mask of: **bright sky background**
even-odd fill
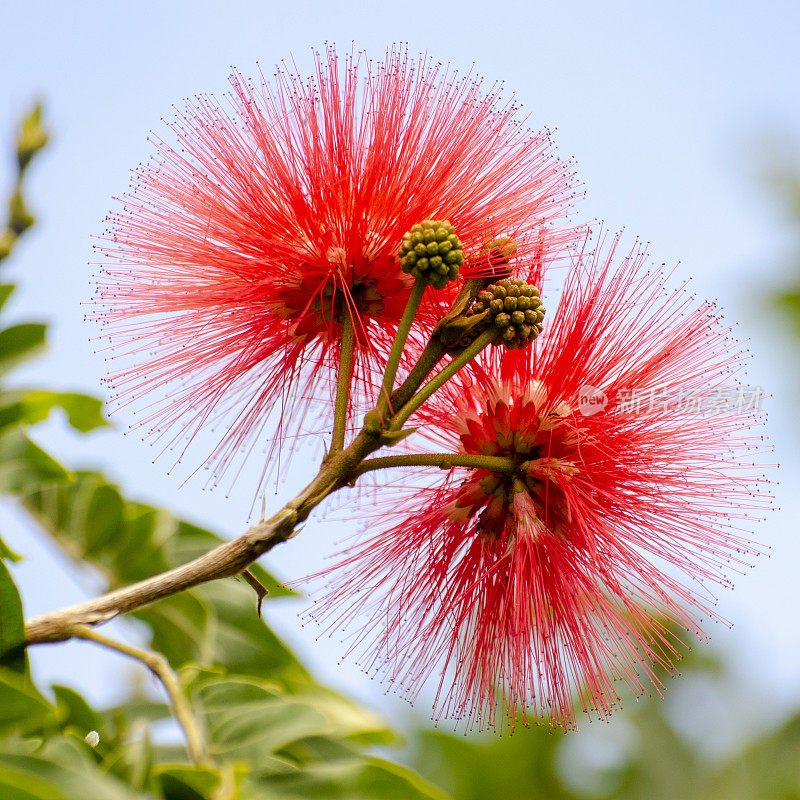
[[[777,459],[783,466],[777,513],[759,534],[773,552],[721,599],[721,613],[736,624],[732,633],[717,625],[711,634],[733,654],[741,677],[751,688],[738,699],[741,716],[800,701],[800,623],[797,572],[800,563],[796,354],[764,316],[761,294],[787,274],[795,238],[779,203],[765,184],[766,166],[800,144],[799,58],[800,5],[792,1],[737,4],[726,2],[534,2],[455,0],[393,4],[303,0],[286,2],[192,2],[177,3],[7,2],[0,13],[0,186],[8,186],[12,130],[21,111],[37,96],[44,99],[53,140],[30,174],[28,197],[40,223],[23,241],[2,275],[19,283],[12,314],[51,322],[51,351],[25,375],[28,381],[100,394],[104,365],[88,340],[92,330],[83,320],[89,289],[91,236],[100,234],[112,197],[127,188],[129,170],[151,154],[146,137],[175,102],[197,92],[224,93],[230,64],[247,74],[293,55],[304,69],[310,62],[310,48],[332,40],[344,51],[354,45],[378,59],[393,40],[467,70],[476,61],[476,71],[514,91],[534,126],[551,126],[560,155],[575,158],[588,195],[578,210],[581,219],[599,218],[649,241],[654,259],[694,277],[697,294],[716,298],[752,341],[751,383],[764,386]],[[116,431],[79,439],[48,423],[39,438],[73,466],[100,466],[131,496],[159,504],[231,536],[246,526],[250,487],[228,497],[166,475],[167,460],[152,463],[153,451],[135,435],[121,437],[127,420],[120,414]],[[5,507],[0,509],[0,529],[11,545],[30,557],[16,570],[29,616],[94,595],[98,580],[71,568],[32,527]],[[336,666],[343,648],[334,641],[319,641],[296,621],[297,605],[268,605],[268,619],[325,679],[389,711],[398,707],[352,665]],[[76,685],[99,702],[114,699],[120,660],[85,643],[36,648],[32,658],[39,677]],[[312,571],[342,531],[322,522],[268,556],[265,564],[285,579]],[[297,470],[281,493],[298,485],[303,475]]]

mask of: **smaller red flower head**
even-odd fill
[[[766,450],[752,393],[733,382],[744,359],[712,305],[695,305],[685,291],[666,292],[662,275],[646,269],[644,254],[636,249],[615,265],[616,239],[606,255],[601,248],[577,258],[543,333],[528,350],[491,348],[453,379],[418,412],[417,425],[438,450],[485,460],[471,468],[453,467],[434,486],[418,472],[399,496],[381,486],[379,519],[333,573],[333,589],[313,613],[360,621],[356,651],[367,653],[365,666],[385,672],[413,697],[429,679],[438,682],[437,715],[486,726],[513,725],[519,712],[566,726],[574,725],[574,699],[578,690],[584,709],[604,717],[619,699],[613,680],[622,679],[636,694],[658,684],[657,669],[668,669],[681,656],[682,644],[669,630],[672,621],[699,635],[701,618],[715,618],[709,583],[727,584],[726,570],[741,568],[758,549],[744,536],[750,516],[771,505],[753,456]]]
[[[450,220],[463,244],[466,275],[487,262],[483,244],[500,236],[513,236],[521,256],[548,241],[548,252],[559,249],[572,234],[556,229],[574,195],[570,169],[553,155],[547,132],[531,133],[515,122],[516,104],[502,100],[498,86],[484,93],[472,75],[458,76],[424,58],[415,61],[396,48],[377,64],[352,55],[341,64],[332,48],[316,58],[316,73],[309,80],[277,68],[272,85],[232,74],[233,92],[221,100],[197,95],[170,124],[173,144],[156,138],[157,157],[137,171],[100,249],[104,264],[98,291],[99,314],[123,363],[109,380],[122,402],[145,401],[141,424],[151,426],[172,442],[212,425],[223,431],[210,465],[219,472],[242,449],[252,445],[268,422],[277,426],[277,441],[299,431],[310,406],[321,412],[317,427],[328,425],[343,314],[353,319],[355,330],[355,396],[368,385],[388,350],[414,280],[403,272],[398,254],[405,234],[424,219]],[[427,290],[420,315],[433,325],[452,293]]]

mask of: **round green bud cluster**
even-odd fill
[[[523,349],[542,332],[545,311],[537,288],[520,279],[502,279],[479,292],[474,302],[466,312],[466,316],[477,315],[487,311],[492,325],[498,330],[493,345],[503,345],[509,349]]]
[[[463,249],[452,225],[447,221],[438,221],[426,220],[413,226],[410,232],[404,234],[399,254],[402,270],[418,279],[423,278],[437,289],[441,289],[449,282],[456,278],[463,263]]]

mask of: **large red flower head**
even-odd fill
[[[437,714],[487,726],[514,722],[519,712],[573,726],[576,692],[585,709],[603,717],[619,699],[614,679],[622,679],[637,694],[658,683],[657,672],[679,660],[682,644],[670,631],[672,621],[699,635],[702,618],[714,618],[712,583],[727,584],[726,571],[743,567],[758,549],[745,537],[750,517],[771,504],[755,456],[766,448],[758,429],[757,394],[737,383],[744,357],[712,305],[697,305],[685,291],[667,292],[661,274],[646,269],[643,253],[635,249],[615,265],[612,248],[578,256],[555,309],[548,312],[544,332],[527,351],[490,348],[423,406],[415,419],[436,450],[472,459],[472,466],[451,466],[439,481],[417,470],[399,498],[383,486],[380,517],[333,572],[333,589],[314,611],[324,619],[358,620],[356,651],[367,653],[365,666],[383,671],[413,697],[429,679],[438,685]]]
[[[553,155],[547,131],[533,133],[519,126],[515,103],[502,100],[498,86],[485,91],[472,75],[459,76],[424,58],[412,60],[404,50],[392,49],[380,64],[350,56],[341,63],[332,48],[325,51],[310,79],[277,68],[271,83],[232,74],[232,93],[219,100],[199,94],[170,123],[172,143],[156,138],[157,155],[137,172],[100,248],[104,264],[97,297],[116,353],[126,358],[109,379],[120,401],[144,399],[142,421],[172,442],[213,424],[222,432],[210,466],[220,471],[238,451],[254,443],[266,424],[276,426],[280,439],[298,430],[310,405],[321,409],[325,428],[338,356],[342,314],[355,320],[356,387],[364,386],[391,342],[413,280],[401,270],[398,252],[405,233],[425,219],[450,220],[464,247],[466,275],[486,260],[484,243],[500,236],[513,236],[520,257],[540,246],[558,250],[566,238],[553,229],[573,197],[571,169]],[[448,294],[427,289],[421,313],[434,323]]]

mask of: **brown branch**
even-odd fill
[[[302,492],[271,518],[260,522],[238,537],[183,565],[77,605],[47,613],[28,620],[25,625],[26,645],[70,639],[76,625],[94,626],[115,617],[207,582],[240,574],[262,555],[293,535],[296,528],[325,497],[356,479],[364,470],[360,466],[365,458],[385,444],[393,444],[409,432],[396,430],[413,396],[446,352],[447,347],[442,341],[443,335],[489,278],[467,280],[450,311],[443,319],[403,384],[391,397],[392,407],[398,411],[385,421],[377,408],[366,417],[373,417],[346,449],[328,455],[316,477]],[[461,356],[457,356],[433,380],[441,383],[455,371]],[[417,396],[414,408],[420,404]],[[375,463],[369,469],[379,467]]]
[[[61,641],[72,637],[74,625],[94,625],[108,621],[120,614],[136,609],[206,582],[239,574],[262,555],[292,536],[296,528],[325,497],[344,486],[354,477],[355,469],[362,460],[381,446],[381,438],[363,430],[348,448],[325,462],[316,478],[296,497],[270,519],[257,523],[240,536],[183,565],[77,605],[40,615],[25,622],[26,644]]]

